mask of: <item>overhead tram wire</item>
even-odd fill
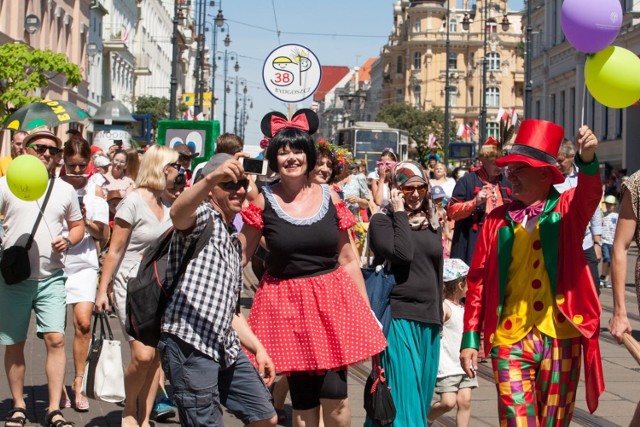
[[[285,31],[274,30],[269,28],[264,27],[230,19],[226,20],[235,24],[246,26],[251,28],[258,29],[269,32],[278,34],[291,35],[307,35],[311,36],[332,37],[361,38],[388,38],[388,35],[357,34],[328,33],[301,32]]]
[[[276,32],[278,40],[278,45],[281,45],[280,35],[281,33],[278,24],[277,15],[275,6],[275,2],[276,1],[272,0],[272,7],[274,15],[274,19],[276,27]]]

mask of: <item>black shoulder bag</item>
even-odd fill
[[[0,271],[7,285],[13,285],[28,279],[31,274],[31,270],[28,252],[33,243],[34,237],[43,215],[44,210],[47,204],[56,178],[52,179],[47,191],[44,201],[30,235],[27,240],[25,247],[19,245],[15,245],[5,249],[0,260]]]

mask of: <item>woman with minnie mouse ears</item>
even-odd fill
[[[266,348],[279,373],[287,375],[290,387],[294,425],[319,426],[321,404],[324,423],[327,427],[350,424],[350,412],[347,400],[347,367],[381,352],[386,346],[386,341],[375,318],[370,310],[359,262],[350,245],[347,229],[355,224],[355,219],[336,193],[327,185],[313,183],[309,177],[316,164],[316,150],[311,136],[318,128],[318,117],[312,110],[304,109],[295,113],[290,121],[281,113],[271,112],[262,119],[261,127],[264,134],[272,137],[265,154],[271,169],[280,173],[280,183],[265,186],[262,195],[241,212],[245,225],[241,234],[245,260],[250,259],[261,237],[265,237],[269,252],[266,261],[266,270],[256,294],[248,321],[253,331]]]

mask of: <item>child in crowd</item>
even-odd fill
[[[617,204],[616,196],[609,195],[604,198],[605,210],[603,221],[602,244],[602,268],[600,278],[600,286],[606,288],[611,288],[611,284],[608,278],[610,271],[612,248],[618,217],[618,213],[616,212]]]
[[[465,296],[467,288],[466,277],[470,267],[460,259],[444,259],[443,273],[444,289],[444,320],[442,333],[439,364],[435,392],[440,395],[440,401],[436,402],[431,406],[427,419],[428,425],[432,426],[436,419],[452,409],[457,405],[456,426],[461,427],[468,426],[470,421],[471,397],[471,389],[478,387],[477,378],[470,378],[466,375],[461,367],[459,359],[463,330],[464,307],[460,304],[460,300]]]

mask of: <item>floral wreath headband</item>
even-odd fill
[[[295,112],[290,120],[282,113],[274,111],[266,114],[261,121],[261,130],[267,138],[273,138],[280,130],[284,129],[293,128],[302,130],[306,132],[310,135],[314,134],[318,130],[319,124],[319,119],[316,113],[309,109],[302,109]]]
[[[353,161],[353,157],[352,153],[345,148],[341,147],[329,142],[323,138],[319,138],[316,143],[316,150],[324,149],[329,152],[330,152],[332,160],[340,171],[344,170],[345,166],[349,165]]]

